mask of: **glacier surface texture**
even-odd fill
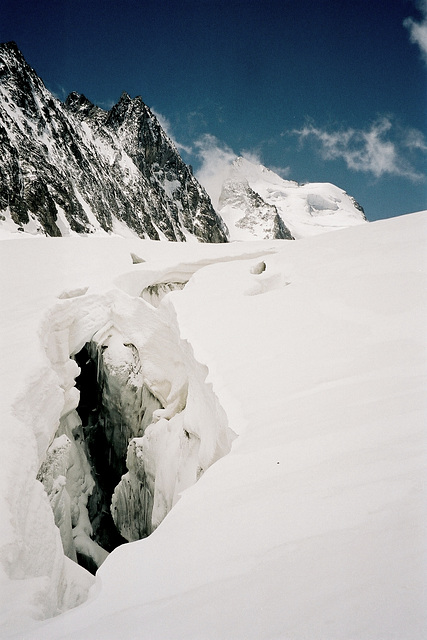
[[[113,236],[3,238],[0,242],[2,319],[0,516],[1,637],[31,640],[144,638],[245,639],[273,638],[330,640],[419,639],[426,636],[426,341],[426,211],[293,241],[269,240],[233,243],[171,243]],[[323,210],[320,198],[311,204]]]

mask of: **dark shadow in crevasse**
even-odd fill
[[[76,379],[76,386],[80,393],[80,400],[77,411],[82,422],[83,433],[89,462],[91,466],[95,485],[87,504],[88,512],[93,530],[93,538],[101,547],[110,552],[119,545],[128,542],[118,532],[110,512],[111,497],[122,476],[126,471],[126,452],[125,448],[118,454],[107,438],[106,433],[112,426],[110,412],[103,402],[103,378],[98,366],[98,351],[95,343],[87,343],[74,357],[81,371],[80,375]],[[82,556],[78,558],[80,564],[93,573],[97,570],[88,558]]]

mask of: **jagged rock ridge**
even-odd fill
[[[179,155],[173,143],[164,132],[155,116],[139,97],[132,99],[126,92],[109,112],[94,105],[83,96],[73,92],[63,104],[51,94],[33,69],[28,65],[15,43],[0,44],[0,216],[3,223],[13,223],[28,232],[55,236],[66,235],[72,232],[89,233],[98,230],[122,232],[126,227],[141,237],[182,241],[189,237],[208,242],[223,242],[227,240],[227,230],[222,220],[213,208],[208,195]]]

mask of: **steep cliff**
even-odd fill
[[[208,196],[179,155],[173,143],[164,132],[155,116],[139,97],[132,99],[125,92],[111,111],[104,111],[79,94],[73,92],[63,104],[48,91],[34,70],[28,65],[15,43],[0,44],[0,222],[11,229],[53,236],[100,231],[128,234],[132,232],[141,237],[179,241],[192,237],[204,242],[223,242],[227,240],[227,229],[214,210]]]

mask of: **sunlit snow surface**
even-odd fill
[[[1,420],[2,445],[0,534],[2,638],[112,640],[190,638],[194,639],[409,640],[427,637],[426,560],[426,442],[427,212],[356,227],[295,242],[275,241],[221,245],[179,244],[101,237],[2,240],[0,244],[2,341]],[[65,402],[73,402],[72,380],[59,379],[44,349],[53,308],[91,308],[91,300],[132,300],[153,283],[189,282],[161,299],[157,312],[170,319],[204,371],[236,437],[230,453],[216,462],[181,497],[151,537],[117,548],[101,566],[87,603],[53,619],[36,621],[62,607],[73,606],[92,581],[76,564],[64,560],[48,502],[34,476]],[[147,262],[133,264],[131,253]],[[96,324],[96,306],[88,316]],[[204,416],[200,410],[199,421],[203,432]]]

